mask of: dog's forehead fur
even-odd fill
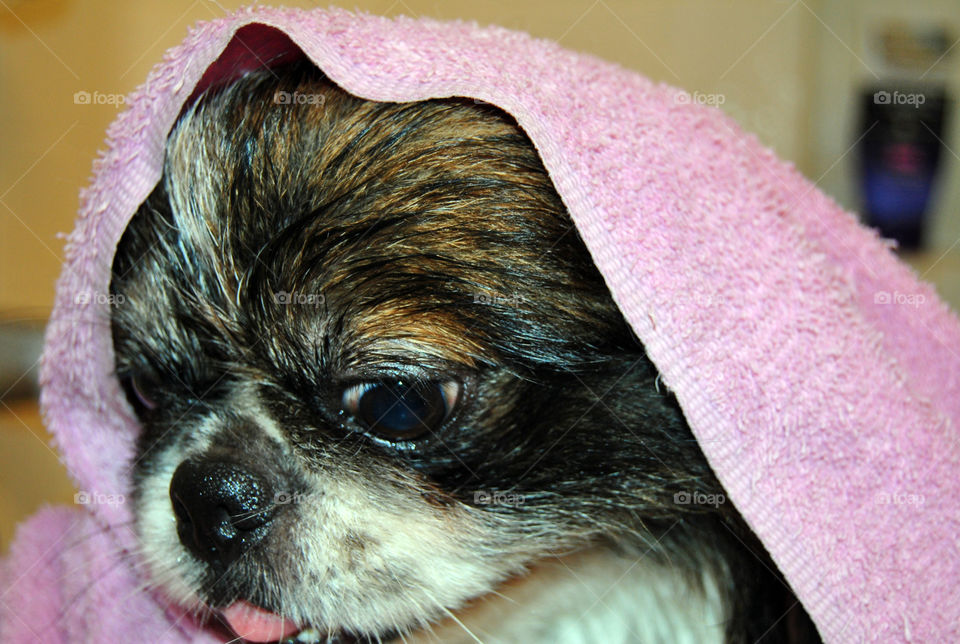
[[[129,293],[139,306],[157,307],[153,320],[169,320],[171,308],[197,332],[192,340],[215,353],[228,346],[253,347],[274,366],[314,363],[328,375],[403,364],[437,370],[501,362],[538,363],[604,341],[613,325],[621,337],[630,333],[604,298],[602,280],[592,265],[569,265],[582,255],[569,250],[579,240],[532,146],[513,122],[493,108],[468,101],[401,104],[362,102],[312,75],[283,80],[290,102],[281,102],[272,76],[207,96],[183,117],[169,139],[166,175],[181,178],[163,185],[154,196],[171,204],[167,223],[160,243],[143,239],[140,264],[119,269],[143,276],[144,284]],[[177,286],[178,302],[158,297],[150,284],[164,271]],[[157,326],[155,338],[169,336],[170,330]],[[593,329],[586,343],[570,341]],[[521,339],[507,347],[504,337]],[[305,354],[289,356],[292,346]]]

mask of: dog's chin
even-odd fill
[[[445,611],[444,618],[423,614],[410,627],[366,632],[328,625],[305,624],[241,599],[217,609],[200,602],[184,617],[225,642],[264,642],[288,644],[388,644],[394,642],[421,644],[440,641],[450,644],[467,644],[478,641],[503,642],[660,641],[686,641],[704,644],[723,642],[726,608],[716,577],[705,569],[698,578],[679,575],[667,565],[622,554],[603,545],[568,554],[548,557],[530,566],[529,570],[510,579],[487,594],[465,603],[457,611]]]
[[[401,642],[405,644],[493,642],[543,642],[566,643],[589,641],[686,641],[704,644],[723,642],[726,609],[715,577],[706,569],[697,577],[685,577],[666,566],[601,546],[538,561],[526,572],[507,581],[483,597],[476,598],[445,617],[418,628],[376,633],[361,633],[299,625],[274,613],[240,600],[214,614],[229,637],[239,637],[248,642],[363,644]]]

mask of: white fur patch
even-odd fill
[[[692,590],[688,583],[665,567],[645,560],[619,556],[607,550],[597,550],[549,560],[539,565],[526,577],[512,581],[495,593],[476,601],[453,618],[400,640],[409,644],[444,643],[454,644],[482,642],[486,644],[542,643],[557,644],[654,644],[707,644],[724,641],[724,611],[715,581],[709,577],[703,580],[703,589]]]

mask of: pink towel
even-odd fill
[[[686,101],[682,92],[602,61],[515,32],[466,24],[376,17],[345,12],[250,9],[200,26],[165,56],[108,131],[107,149],[97,163],[69,244],[48,334],[42,374],[44,414],[78,487],[97,503],[40,514],[23,526],[0,575],[0,641],[214,641],[143,591],[130,524],[130,463],[136,426],[114,377],[107,298],[112,254],[126,223],[160,177],[164,140],[181,107],[201,82],[209,84],[284,52],[286,33],[335,83],[366,99],[396,101],[462,96],[488,101],[512,114],[534,142],[613,295],[677,397],[702,448],[731,498],[768,549],[827,641],[960,641],[960,324],[935,293],[892,255],[886,244],[718,111]],[[210,68],[240,28],[249,24],[223,61]]]

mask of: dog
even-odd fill
[[[168,137],[162,178],[123,232],[112,267],[112,330],[118,377],[141,427],[134,464],[134,513],[144,573],[159,593],[192,611],[208,627],[250,641],[710,642],[819,641],[808,616],[713,474],[676,403],[612,298],[530,141],[512,118],[494,106],[464,98],[400,103],[366,101],[337,88],[307,61],[253,72],[205,91],[184,110]]]

